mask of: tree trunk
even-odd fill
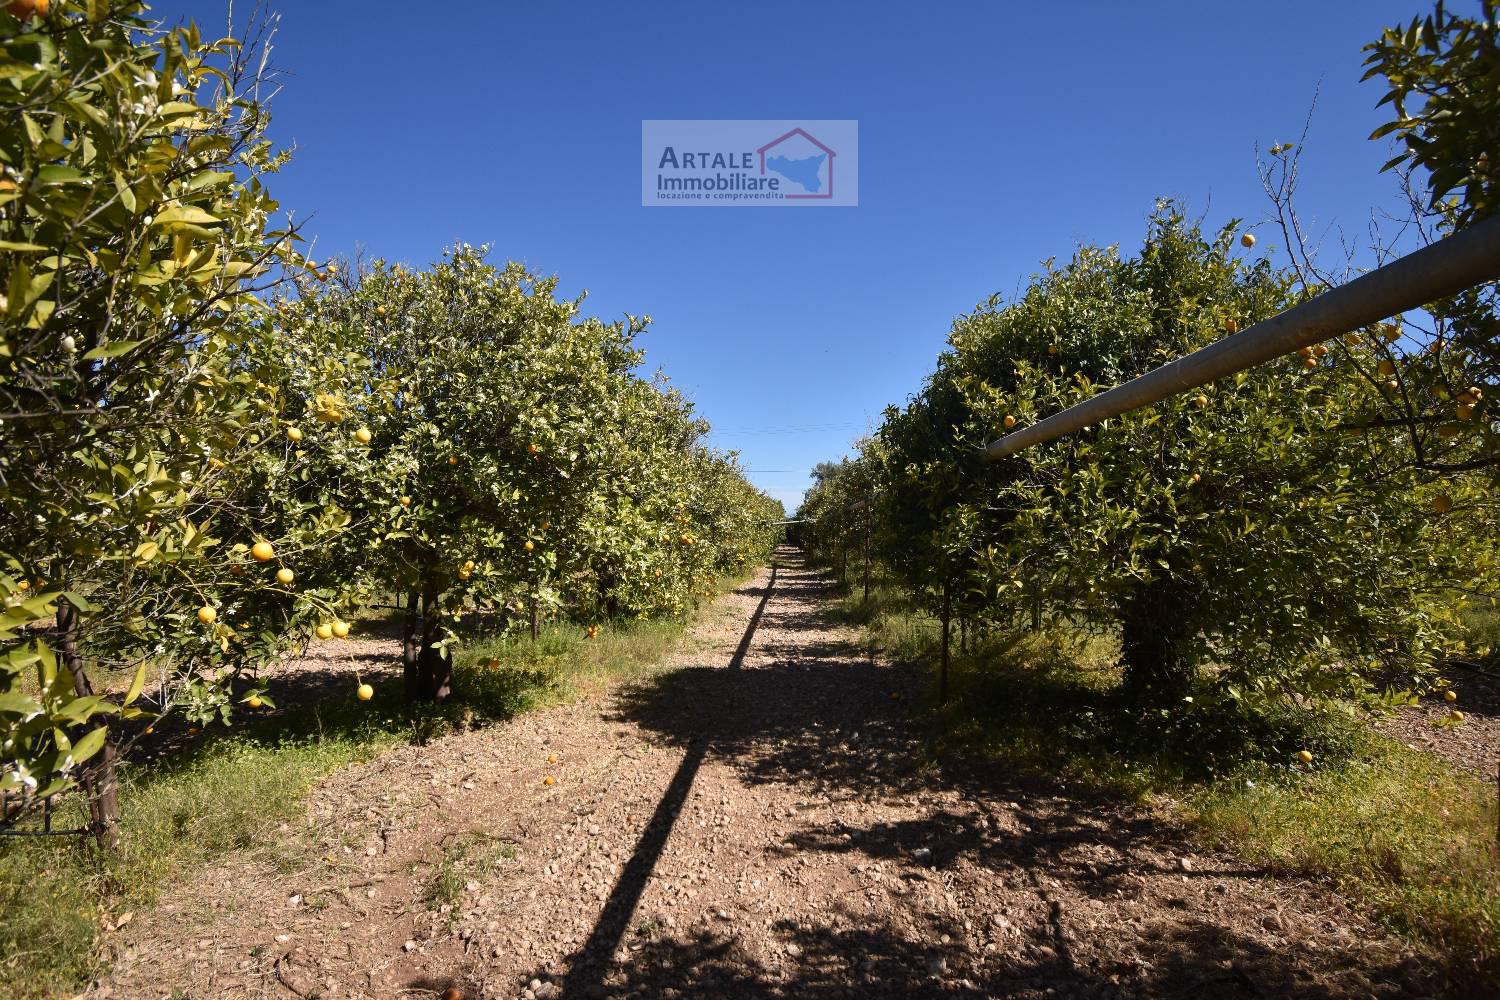
[[[1157,704],[1173,703],[1190,693],[1196,674],[1196,667],[1187,648],[1191,635],[1185,633],[1184,626],[1190,619],[1186,596],[1178,584],[1158,579],[1147,584],[1130,598],[1121,610],[1121,662],[1124,667],[1124,688],[1135,698]]]
[[[425,694],[419,667],[421,626],[420,595],[417,589],[408,590],[402,625],[402,658],[405,694],[406,700],[410,703],[422,700]]]
[[[613,573],[608,573],[601,576],[600,581],[600,590],[604,600],[603,606],[606,617],[613,619],[618,615],[618,598],[616,592],[616,579]]]
[[[107,733],[104,745],[82,769],[80,780],[90,815],[89,827],[101,849],[112,851],[117,848],[119,812],[116,772],[116,750],[112,740]],[[58,606],[57,625],[62,662],[72,675],[75,694],[80,697],[91,696],[94,692],[81,656],[77,651],[78,612],[64,599]],[[101,717],[97,722],[107,725]],[[82,737],[79,731],[74,738]]]
[[[1033,595],[1031,601],[1030,613],[1031,617],[1030,628],[1031,632],[1039,632],[1041,627],[1041,597],[1039,593]]]
[[[422,647],[418,658],[424,698],[439,702],[446,701],[451,692],[452,666],[451,653],[437,647],[447,634],[444,616],[440,608],[439,595],[435,584],[429,582],[424,586],[423,605]]]
[[[869,602],[871,560],[870,539],[870,530],[868,520],[865,527],[863,543],[864,564],[863,569],[863,598],[865,603]]]
[[[951,583],[945,582],[943,586],[943,602],[941,620],[942,635],[941,644],[940,685],[939,699],[941,704],[946,704],[948,697],[951,629]]]

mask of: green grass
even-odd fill
[[[1105,788],[1190,824],[1202,839],[1286,873],[1325,879],[1364,905],[1386,925],[1443,955],[1461,989],[1500,990],[1500,865],[1496,856],[1496,789],[1434,757],[1381,736],[1352,713],[1287,706],[1252,709],[1205,694],[1169,710],[1142,710],[1121,697],[1113,639],[1048,627],[1039,632],[987,637],[967,654],[952,657],[949,705],[931,707],[927,715],[934,742],[961,745],[1030,772]],[[859,578],[854,572],[840,612],[867,627],[871,641],[898,656],[934,666],[939,628],[894,585],[883,580],[864,603]],[[1478,633],[1499,622],[1480,615],[1470,625]],[[1302,748],[1314,753],[1311,767],[1295,759]]]
[[[1463,611],[1463,620],[1467,632],[1464,643],[1466,653],[1479,661],[1492,665],[1500,665],[1500,609],[1492,606],[1474,606]]]
[[[653,668],[685,630],[686,621],[675,619],[604,624],[597,639],[589,640],[577,625],[547,627],[535,643],[528,637],[478,639],[456,657],[453,700],[410,711],[401,701],[399,679],[378,683],[374,701],[334,698],[215,733],[194,749],[147,768],[126,764],[120,772],[120,848],[114,856],[101,856],[73,838],[7,838],[0,842],[0,996],[22,1000],[72,994],[102,970],[97,944],[100,920],[148,906],[164,888],[231,854],[256,854],[288,871],[302,862],[275,833],[280,823],[301,813],[307,792],[336,769],[369,759],[399,743],[424,741],[456,727],[478,725],[595,692],[615,680],[639,675]],[[53,821],[58,829],[83,823],[77,802],[64,802]],[[435,873],[441,895],[449,881],[459,877],[468,861],[461,859]]]
[[[1368,733],[1354,758],[1337,766],[1302,774],[1267,768],[1189,791],[1180,813],[1216,843],[1284,871],[1329,876],[1347,893],[1365,902],[1386,925],[1442,951],[1462,981],[1485,992],[1500,987],[1500,869],[1495,860],[1495,791],[1431,756]]]
[[[487,869],[518,857],[515,845],[481,831],[472,831],[453,839],[429,880],[425,899],[428,910],[441,911],[446,907],[450,928],[456,927],[459,916],[458,906],[469,881],[478,877]]]

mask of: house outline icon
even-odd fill
[[[829,199],[833,198],[834,160],[837,153],[801,128],[797,127],[757,149],[761,176],[766,174],[766,152],[794,136],[800,135],[826,153],[828,157],[828,181],[826,194],[787,194],[783,196],[788,199]]]

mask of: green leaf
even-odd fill
[[[53,185],[60,185],[89,182],[89,178],[82,172],[74,168],[61,165],[51,164],[40,168],[35,175],[35,182],[40,185],[48,186]]]
[[[129,706],[137,699],[143,690],[146,679],[146,666],[144,662],[138,666],[130,686],[123,700],[123,705]]]
[[[108,734],[107,727],[101,726],[91,731],[72,746],[71,756],[75,764],[81,764],[93,756],[103,747]]]
[[[178,205],[166,209],[156,216],[151,225],[166,228],[196,227],[200,226],[217,225],[221,220],[203,210],[193,206]]]
[[[98,360],[118,357],[127,353],[140,346],[144,341],[119,341],[93,348],[84,355],[84,360]]]

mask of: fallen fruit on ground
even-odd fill
[[[1301,762],[1310,764],[1313,760],[1313,754],[1305,749],[1299,751],[1297,755],[1298,758]]]

